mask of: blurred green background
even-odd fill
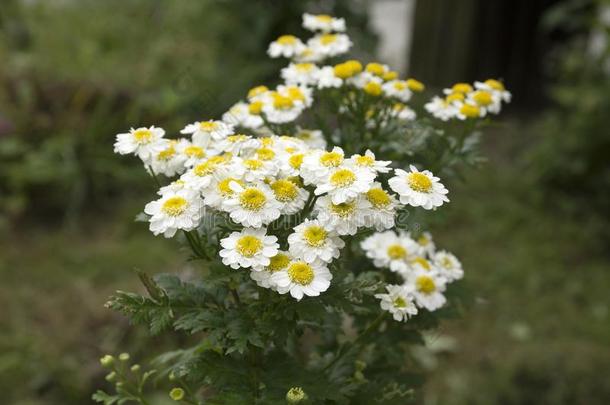
[[[372,59],[380,39],[370,21],[371,1],[266,1],[58,0],[54,1],[0,0],[0,312],[0,403],[26,405],[91,403],[90,394],[105,384],[98,357],[124,349],[143,362],[179,341],[148,337],[145,330],[130,327],[124,318],[102,307],[113,290],[139,288],[132,269],[141,268],[150,273],[192,270],[174,243],[151,236],[145,225],[131,221],[156,188],[135,161],[111,153],[115,134],[131,126],[153,123],[175,131],[195,119],[218,116],[255,84],[273,82],[282,64],[264,56],[268,42],[286,32],[301,33],[300,16],[303,11],[326,11],[346,18],[360,58]],[[421,404],[610,404],[610,293],[610,162],[610,3],[602,0],[537,1],[418,0],[413,10],[410,74],[439,89],[456,81],[502,77],[514,95],[514,103],[486,133],[483,147],[489,159],[482,169],[463,171],[463,181],[450,185],[453,202],[439,211],[443,225],[432,230],[439,244],[457,253],[467,270],[465,284],[475,299],[462,318],[448,323],[429,336],[429,349],[414,348],[413,356],[430,377],[418,399]]]

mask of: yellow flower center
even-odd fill
[[[387,81],[394,80],[398,78],[398,73],[394,71],[388,71],[382,75],[383,80]]]
[[[304,154],[294,154],[289,157],[288,161],[291,167],[295,169],[299,169],[301,166],[303,162],[304,156]]]
[[[259,148],[256,153],[258,158],[265,161],[271,160],[275,157],[275,153],[272,149],[266,148]]]
[[[447,269],[449,269],[454,266],[453,265],[452,261],[447,257],[444,257],[441,262],[442,266]]]
[[[398,91],[403,91],[407,89],[408,87],[407,83],[404,81],[395,81],[393,85],[394,89]]]
[[[287,88],[288,96],[291,100],[296,101],[303,101],[305,100],[305,96],[303,92],[297,87],[292,86]]]
[[[387,253],[389,258],[393,260],[397,260],[401,259],[405,257],[407,253],[406,249],[402,246],[397,244],[391,244],[387,249]]]
[[[356,175],[352,171],[348,169],[341,169],[336,171],[331,175],[330,179],[330,183],[336,187],[346,187],[354,183],[356,179]]]
[[[457,83],[452,86],[452,90],[453,92],[466,93],[473,91],[473,89],[471,85],[467,83]]]
[[[292,263],[289,267],[287,271],[290,278],[292,282],[302,285],[309,285],[313,281],[314,277],[314,273],[312,267],[304,262],[300,261]]]
[[[138,143],[145,143],[150,142],[152,137],[152,133],[150,130],[146,129],[138,129],[133,132],[133,136]]]
[[[186,199],[176,196],[170,198],[165,201],[162,207],[163,212],[170,216],[178,216],[182,214],[186,209],[188,204]]]
[[[240,205],[245,209],[251,211],[257,211],[261,209],[266,203],[267,199],[264,193],[260,190],[256,188],[247,188],[241,193],[239,197],[240,201]]]
[[[493,103],[492,94],[486,91],[480,90],[473,93],[472,97],[477,104],[483,106],[487,106]]]
[[[235,135],[231,135],[227,137],[227,140],[232,143],[235,143],[244,141],[248,139],[249,137],[246,135],[241,134],[237,134]]]
[[[315,247],[319,247],[323,245],[326,241],[327,233],[325,229],[321,227],[316,225],[312,225],[305,229],[303,233],[303,237],[309,246]]]
[[[356,155],[356,164],[360,166],[364,166],[369,167],[374,165],[375,161],[373,157],[365,155],[365,156]]]
[[[333,17],[329,15],[323,14],[319,15],[317,15],[315,16],[316,20],[317,20],[322,23],[330,23],[333,21]]]
[[[385,72],[385,68],[382,64],[378,63],[370,63],[366,65],[366,71],[373,74],[378,76],[382,76]]]
[[[489,79],[484,82],[487,86],[488,86],[497,91],[505,91],[505,87],[502,82],[493,79]]]
[[[258,238],[254,236],[250,235],[246,235],[237,240],[236,249],[242,256],[250,258],[254,256],[256,253],[260,252],[263,247],[262,241]]]
[[[343,156],[338,152],[325,152],[321,155],[320,159],[320,163],[324,166],[327,167],[335,167],[339,166],[342,162],[343,160]]]
[[[249,113],[253,115],[260,115],[261,112],[263,107],[263,102],[261,101],[254,101],[249,104],[248,109]]]
[[[307,73],[308,72],[312,71],[315,65],[311,63],[299,63],[295,65],[295,67],[298,71]]]
[[[166,149],[158,153],[157,158],[162,161],[167,161],[171,159],[176,153],[174,146],[171,146]]]
[[[425,89],[425,85],[421,82],[415,79],[411,78],[406,80],[406,82],[409,89],[415,92],[421,92]]]
[[[460,113],[467,117],[468,118],[475,118],[479,117],[480,113],[480,110],[478,106],[469,104],[463,104],[460,109]]]
[[[293,182],[284,179],[280,179],[271,184],[271,188],[273,191],[277,200],[281,202],[287,202],[294,201],[298,194],[298,190],[296,186]]]
[[[208,160],[208,161],[201,163],[196,166],[195,165],[194,172],[196,176],[203,177],[211,174],[215,171],[217,164],[217,162],[212,160]]]
[[[398,297],[394,299],[393,302],[394,307],[399,308],[405,308],[407,305],[406,301],[401,297]]]
[[[325,34],[320,37],[320,43],[323,45],[328,45],[333,43],[337,40],[338,36],[335,34]]]
[[[184,152],[186,156],[190,157],[201,158],[205,157],[205,151],[200,147],[192,145],[185,148]]]
[[[276,42],[282,45],[293,45],[297,43],[297,39],[295,36],[291,35],[283,35],[279,37]]]
[[[425,270],[430,270],[431,268],[429,261],[422,257],[417,257],[412,260],[412,263],[421,265]]]
[[[293,99],[276,93],[276,94],[273,95],[273,104],[275,109],[282,110],[286,110],[291,109],[294,105]]]
[[[367,199],[374,207],[379,209],[387,207],[390,204],[391,200],[387,192],[380,188],[371,188],[366,194]]]
[[[418,172],[412,172],[414,173],[409,173],[408,178],[408,183],[411,189],[420,192],[425,193],[429,193],[432,189],[432,182],[429,177],[422,173]]]
[[[344,219],[350,217],[355,210],[356,206],[356,202],[354,201],[352,202],[346,202],[338,204],[332,204],[331,202],[331,211],[335,214]]]
[[[290,259],[287,254],[279,253],[277,255],[271,258],[270,259],[270,263],[268,267],[267,267],[270,272],[276,272],[281,270],[287,267],[290,261]]]
[[[230,187],[230,182],[235,182],[239,184],[243,187],[244,183],[244,182],[238,179],[233,178],[229,177],[218,182],[217,184],[217,188],[220,194],[224,196],[231,196],[234,192]]]
[[[376,82],[372,81],[367,83],[366,84],[363,89],[367,94],[377,97],[377,96],[381,95],[382,91],[382,88],[380,84]]]
[[[433,293],[436,289],[436,286],[433,279],[431,277],[427,276],[423,275],[425,276],[419,276],[416,280],[416,287],[418,291],[423,293],[425,294],[429,294]]]
[[[206,132],[210,132],[218,129],[219,125],[217,122],[211,121],[206,121],[204,122],[200,122],[199,125],[199,129],[202,131]]]
[[[454,92],[446,96],[445,100],[447,103],[451,103],[457,101],[464,101],[465,97],[463,93]]]
[[[266,86],[262,85],[261,86],[257,86],[249,90],[247,96],[249,98],[255,97],[264,93],[268,91],[268,89]]]
[[[264,163],[260,160],[256,159],[248,159],[244,161],[244,166],[249,169],[252,170],[257,170],[263,167]]]

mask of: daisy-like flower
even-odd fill
[[[306,45],[293,57],[293,61],[299,63],[318,63],[324,60],[327,57],[316,50]]]
[[[374,234],[368,237],[361,242],[361,246],[367,257],[373,260],[373,264],[379,268],[388,268],[392,271],[404,274],[410,270],[409,261],[414,257],[420,254],[420,248],[415,242],[406,235],[397,235],[393,230]]]
[[[184,158],[184,167],[190,168],[203,161],[207,156],[206,150],[199,146],[195,145],[188,141],[185,140],[178,143],[177,147],[179,152]]]
[[[282,35],[270,44],[267,52],[270,57],[275,58],[282,57],[291,58],[296,55],[300,53],[304,50],[305,46],[300,39],[292,35]]]
[[[341,147],[335,147],[329,152],[322,150],[317,150],[305,156],[301,168],[301,174],[306,184],[315,184],[327,177],[332,170],[337,168],[343,164],[344,160],[344,153]]]
[[[305,13],[303,15],[303,27],[308,30],[313,32],[317,31],[326,32],[344,32],[346,28],[345,21],[343,18],[335,18],[329,15],[322,14],[318,15],[314,15]]]
[[[383,189],[380,183],[375,182],[367,192],[363,195],[365,200],[369,203],[369,208],[365,216],[365,227],[373,227],[380,232],[395,227],[396,208],[400,205],[395,197],[395,196]]]
[[[326,263],[320,261],[308,262],[301,260],[292,260],[285,269],[276,272],[271,276],[272,282],[276,285],[277,291],[281,294],[289,293],[295,299],[300,300],[305,296],[318,296],[329,288],[332,275],[327,267]]]
[[[187,189],[186,184],[187,183],[182,180],[178,179],[165,186],[161,187],[157,192],[157,194],[162,196],[168,194],[174,194],[178,191],[180,190]]]
[[[432,98],[432,100],[424,105],[424,108],[432,115],[436,118],[443,121],[447,121],[457,116],[459,110],[455,105],[447,101],[443,98],[436,96]]]
[[[199,163],[182,175],[180,179],[187,183],[188,187],[197,191],[201,191],[209,186],[215,179],[223,177],[227,172],[236,170],[238,169],[233,170],[235,165],[228,165],[228,159],[222,156],[213,156]],[[243,169],[240,174],[243,174]]]
[[[306,129],[298,128],[294,136],[298,139],[304,142],[309,148],[316,149],[325,149],[327,144],[327,143],[321,130]]]
[[[282,94],[279,92],[271,92],[263,104],[262,110],[264,113],[268,121],[272,123],[284,123],[291,122],[300,116],[304,108],[304,103],[303,103],[287,94]]]
[[[244,188],[245,184],[244,180],[234,177],[226,177],[221,179],[216,179],[201,193],[204,197],[204,203],[208,206],[217,209],[221,209],[224,202],[225,201],[233,196],[235,192],[230,187],[231,182],[235,182]]]
[[[333,68],[334,74],[336,77],[344,80],[349,79],[362,72],[363,68],[362,64],[356,60],[349,60],[342,63],[336,64]]]
[[[228,111],[223,114],[222,120],[228,124],[249,129],[258,129],[265,123],[260,115],[260,108],[258,111],[255,106],[254,111],[251,111],[251,104],[243,102],[238,102],[231,107]]]
[[[500,94],[498,93],[483,89],[479,89],[472,92],[467,95],[467,100],[479,107],[481,110],[485,110],[482,113],[483,116],[489,113],[495,114],[499,114],[501,109],[502,101]]]
[[[392,169],[388,167],[392,162],[390,161],[378,161],[375,159],[375,155],[371,150],[367,150],[364,155],[355,154],[351,156],[348,160],[347,164],[356,168],[360,169],[369,170],[374,173],[387,173]]]
[[[305,153],[295,152],[296,153],[286,154],[282,156],[280,164],[280,171],[283,176],[287,177],[300,176],[300,169],[302,165]]]
[[[345,245],[342,239],[338,236],[336,232],[322,225],[320,221],[307,219],[302,223],[294,228],[294,232],[288,236],[289,250],[292,255],[309,263],[319,260],[328,263],[339,257],[340,251]]]
[[[383,84],[382,87],[385,95],[389,97],[393,97],[403,102],[408,102],[412,96],[412,92],[409,87],[407,82],[402,80],[392,80]]]
[[[311,48],[316,52],[326,56],[327,57],[332,57],[346,53],[351,47],[352,43],[348,36],[344,34],[336,34],[327,33],[325,34],[317,35],[309,39],[306,45]]]
[[[446,280],[432,272],[419,268],[409,274],[405,285],[413,289],[413,295],[417,305],[430,311],[434,311],[442,306],[446,303],[446,299],[444,295]]]
[[[279,271],[285,270],[293,259],[288,252],[282,251],[280,250],[276,255],[270,258],[270,263],[266,266],[261,268],[253,269],[250,274],[250,277],[256,282],[258,286],[265,288],[276,289],[276,286],[272,279],[273,274]]]
[[[236,182],[230,182],[229,185],[234,192],[222,205],[222,209],[228,212],[232,220],[244,226],[257,228],[268,224],[280,216],[281,205],[275,198],[268,186],[262,183],[253,184],[249,184],[242,186]]]
[[[432,257],[434,254],[436,248],[432,236],[429,232],[423,232],[416,240],[417,243],[422,247],[425,252],[427,256]]]
[[[233,125],[227,123],[222,121],[217,121],[212,120],[208,121],[202,121],[193,123],[188,125],[183,129],[181,131],[182,134],[191,134],[193,144],[206,148],[207,148],[212,140],[216,141],[221,140],[234,133],[233,130]]]
[[[240,164],[244,173],[244,179],[248,182],[253,182],[262,181],[268,177],[275,176],[278,172],[279,168],[275,160],[264,160],[253,158],[249,158],[247,159],[239,159]]]
[[[421,207],[428,210],[438,207],[449,201],[446,195],[448,191],[443,184],[439,181],[440,179],[427,170],[420,172],[411,164],[409,173],[401,169],[395,169],[395,176],[389,179],[388,183],[393,190],[399,194],[401,203],[410,205],[416,207]]]
[[[287,84],[293,85],[314,85],[317,81],[317,75],[319,68],[315,64],[311,63],[291,63],[285,68],[281,69],[281,77],[285,80]]]
[[[114,152],[124,155],[125,154],[135,154],[143,160],[146,161],[150,159],[165,148],[165,144],[161,140],[165,134],[165,130],[152,126],[148,128],[142,127],[135,129],[131,128],[128,133],[121,133],[116,136],[116,141],[114,145]]]
[[[334,204],[330,196],[323,196],[317,200],[313,211],[317,220],[327,228],[332,229],[340,235],[353,235],[357,233],[358,228],[364,226],[367,218],[366,217],[371,206],[369,202],[361,196],[340,204]]]
[[[346,165],[337,168],[329,172],[329,173],[316,188],[313,192],[317,195],[328,193],[331,197],[333,204],[340,204],[356,198],[360,194],[369,190],[377,174],[367,169],[352,168]]]
[[[432,259],[435,265],[436,265],[441,276],[448,280],[449,282],[457,280],[463,278],[464,273],[461,262],[457,258],[456,256],[446,251],[440,251],[435,253]]]
[[[184,173],[186,157],[178,152],[179,147],[179,142],[172,140],[167,140],[163,139],[159,141],[164,145],[164,148],[151,158],[149,166],[151,170],[155,175],[162,174],[167,177],[171,177],[177,174]]]
[[[309,192],[299,186],[292,181],[287,179],[278,179],[270,184],[270,188],[271,188],[277,201],[282,205],[280,209],[281,213],[288,215],[295,214],[303,209],[309,196]]]
[[[489,79],[482,82],[475,82],[474,84],[476,89],[480,90],[484,90],[492,93],[495,95],[499,96],[500,100],[506,103],[510,102],[512,97],[511,92],[507,91],[504,85],[501,81],[493,79]]]
[[[275,236],[266,234],[266,228],[246,228],[239,232],[234,232],[229,236],[221,240],[220,243],[223,248],[219,253],[223,263],[224,264],[234,269],[243,268],[251,268],[258,270],[270,265],[270,258],[278,254],[279,245]]]
[[[167,238],[173,237],[178,229],[188,231],[195,229],[198,225],[202,216],[204,204],[197,192],[187,189],[182,189],[177,191],[169,191],[163,195],[160,199],[150,202],[145,206],[144,211],[146,214],[151,216],[149,220],[150,224],[150,230],[155,235],[162,234]]]
[[[314,78],[314,82],[315,86],[319,89],[330,88],[340,88],[343,84],[343,80],[335,75],[335,68],[331,66],[324,66],[316,71]]]
[[[212,149],[216,154],[223,153],[229,153],[236,156],[250,154],[253,150],[258,149],[261,145],[259,140],[248,135],[236,134],[237,135],[232,135],[220,141],[216,142],[212,145]]]
[[[468,99],[464,102],[456,102],[457,110],[456,117],[461,120],[464,120],[480,118],[486,116],[487,110],[478,105],[475,101]]]
[[[381,294],[375,294],[376,298],[380,299],[380,305],[382,309],[391,313],[395,321],[406,321],[411,317],[417,314],[418,310],[413,300],[412,290],[405,286],[395,285],[387,285],[386,288],[387,293]]]
[[[390,112],[391,116],[399,120],[406,121],[412,121],[416,119],[417,115],[415,111],[406,105],[402,103],[396,103],[392,106],[392,110]]]

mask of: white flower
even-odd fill
[[[246,155],[259,148],[261,144],[259,140],[247,135],[238,134],[236,135],[232,135],[220,141],[216,142],[212,145],[213,151],[218,154],[221,153],[230,153],[237,156]]]
[[[390,112],[391,116],[399,120],[408,121],[412,121],[416,119],[417,115],[415,111],[409,107],[401,103],[395,103],[392,108]]]
[[[199,146],[193,144],[186,139],[182,139],[181,141],[177,143],[176,148],[178,152],[183,158],[183,164],[185,168],[190,168],[203,161],[204,161],[207,156],[206,150]]]
[[[346,244],[338,237],[336,232],[324,226],[317,220],[307,220],[294,228],[294,232],[288,236],[289,250],[292,255],[309,263],[311,263],[318,259],[328,263],[339,257],[340,251]]]
[[[403,102],[408,102],[412,96],[412,92],[409,88],[407,82],[403,80],[392,80],[382,84],[383,93],[389,97],[393,97]]]
[[[223,263],[224,264],[234,269],[243,268],[252,268],[255,270],[259,270],[270,264],[270,258],[274,256],[278,253],[279,245],[275,236],[267,236],[266,232],[266,228],[246,228],[239,232],[234,232],[228,237],[221,239],[220,243],[223,248],[219,253]]]
[[[315,15],[304,13],[303,16],[303,27],[308,30],[313,32],[317,31],[328,32],[336,31],[334,32],[342,32],[346,30],[345,21],[343,18],[335,18],[331,16],[327,15]]]
[[[279,217],[281,205],[274,197],[272,192],[267,185],[261,183],[242,186],[236,182],[231,182],[229,185],[234,192],[222,205],[222,209],[228,212],[232,220],[244,226],[251,227],[260,227],[268,224]]]
[[[464,102],[458,101],[454,103],[458,109],[456,115],[457,119],[464,120],[485,117],[487,113],[487,109],[483,108],[477,104],[473,99],[467,98]]]
[[[440,206],[449,201],[446,195],[448,191],[440,181],[440,179],[427,170],[420,172],[411,164],[409,172],[399,169],[395,169],[396,176],[392,177],[388,182],[393,191],[399,194],[401,203],[410,205],[416,207],[420,206],[429,210]]]
[[[317,53],[323,54],[327,57],[332,57],[346,53],[351,47],[352,43],[348,36],[344,34],[335,34],[327,33],[314,36],[307,41],[307,46],[313,49]]]
[[[501,110],[502,102],[502,97],[500,93],[496,92],[486,89],[478,89],[478,90],[471,92],[467,94],[467,100],[472,104],[477,105],[480,109],[485,111],[480,115],[484,116],[488,113],[499,114]]]
[[[282,56],[283,57],[290,58],[302,52],[305,46],[300,39],[292,35],[282,35],[275,41],[270,44],[267,52],[270,57],[275,58]]]
[[[124,155],[125,154],[135,154],[143,160],[146,161],[150,159],[159,152],[164,149],[165,145],[161,140],[165,134],[165,131],[161,128],[157,128],[153,126],[149,128],[142,127],[135,129],[131,128],[128,133],[121,133],[116,136],[116,141],[114,145],[114,152]]]
[[[407,273],[410,269],[409,261],[415,256],[420,254],[421,250],[417,243],[405,234],[397,235],[393,230],[374,234],[368,237],[361,242],[361,246],[367,257],[373,260],[373,264],[379,268],[388,268],[392,271],[403,274]]]
[[[341,166],[329,172],[329,173],[316,188],[313,192],[317,195],[327,193],[331,196],[333,204],[340,204],[355,198],[360,194],[369,190],[375,178],[375,173],[367,169],[352,168],[348,166]]]
[[[186,157],[178,151],[180,147],[179,142],[172,140],[167,140],[163,139],[158,142],[163,143],[164,148],[155,155],[154,155],[150,161],[150,169],[155,175],[162,174],[168,178],[181,173],[185,170],[185,165]]]
[[[298,128],[296,133],[294,136],[298,139],[304,142],[309,148],[316,149],[325,149],[327,144],[322,131],[320,130],[306,129]]]
[[[497,80],[493,79],[489,79],[483,82],[478,82],[478,81],[474,83],[476,89],[488,91],[498,96],[503,102],[508,103],[511,101],[512,96],[510,92],[506,90],[504,84]]]
[[[305,103],[298,99],[287,94],[282,94],[278,92],[272,92],[265,98],[262,109],[268,121],[272,123],[284,123],[291,122],[300,116],[305,107]]]
[[[463,278],[464,273],[461,262],[457,258],[457,257],[450,253],[445,251],[440,251],[435,253],[432,259],[435,265],[437,266],[439,274],[450,282]]]
[[[253,114],[250,107],[250,104],[243,102],[238,102],[230,108],[227,112],[223,114],[222,119],[225,122],[232,125],[250,129],[257,129],[263,126],[264,122],[262,118],[259,114]]]
[[[361,196],[355,198],[340,204],[334,204],[330,196],[323,196],[317,200],[313,211],[318,221],[327,228],[335,230],[340,235],[353,235],[357,233],[358,228],[364,226],[366,222],[368,213],[371,206],[369,202]]]
[[[190,188],[197,191],[201,191],[206,188],[216,179],[224,177],[225,173],[236,170],[232,170],[235,165],[230,165],[227,158],[220,156],[214,156],[202,161],[189,170],[180,177],[187,185]]]
[[[332,88],[340,88],[343,84],[343,80],[335,75],[335,71],[334,67],[330,66],[324,66],[316,71],[314,78],[314,82],[315,86],[319,89]]]
[[[459,111],[457,107],[452,103],[448,102],[443,98],[435,96],[432,100],[424,105],[425,109],[436,118],[437,118],[443,121],[447,121],[451,119],[456,117]]]
[[[300,63],[317,63],[323,61],[327,56],[314,49],[308,46],[303,45],[305,46],[293,57],[293,61]]]
[[[203,190],[202,194],[204,198],[204,202],[206,205],[216,209],[222,209],[223,203],[234,195],[235,192],[230,187],[231,182],[236,182],[243,187],[245,184],[241,179],[234,177],[225,177],[221,179],[214,179],[212,183],[208,187]]]
[[[365,221],[364,225],[367,227],[373,227],[378,231],[382,231],[393,228],[395,224],[396,209],[399,205],[394,195],[390,194],[385,190],[382,187],[380,183],[373,183],[372,187],[363,195],[369,204],[369,209],[365,216]]]
[[[187,183],[182,180],[178,179],[165,186],[161,187],[157,192],[157,194],[162,196],[167,194],[170,193],[175,193],[180,190],[187,189],[186,184]]]
[[[216,141],[221,140],[234,133],[233,130],[233,125],[227,123],[222,121],[217,121],[212,120],[208,121],[202,121],[187,125],[181,132],[183,134],[192,134],[192,141],[195,145],[207,148],[212,140]]]
[[[203,211],[203,202],[197,192],[187,189],[182,189],[174,192],[168,191],[159,199],[151,202],[146,205],[144,209],[145,213],[151,216],[149,220],[150,224],[150,229],[153,234],[157,235],[162,233],[166,238],[173,237],[178,229],[189,231],[195,229],[199,224]]]
[[[332,275],[325,263],[318,261],[308,263],[302,260],[294,260],[284,269],[273,273],[271,277],[272,281],[276,286],[278,293],[283,294],[289,292],[291,296],[298,300],[302,299],[304,295],[309,296],[318,296],[329,288]]]
[[[292,259],[288,252],[283,251],[279,251],[276,255],[270,258],[270,263],[265,267],[250,271],[250,277],[256,282],[258,286],[265,288],[276,289],[276,286],[272,279],[272,275],[277,272],[287,268]]]
[[[294,85],[312,85],[316,83],[317,79],[316,80],[318,68],[315,64],[311,63],[291,63],[285,68],[281,69],[281,77],[285,80],[287,84]]]
[[[330,171],[342,165],[344,161],[344,153],[341,147],[334,147],[332,151],[328,152],[323,150],[316,150],[304,157],[300,170],[301,176],[305,182],[305,184],[316,184],[328,176]]]
[[[271,188],[277,201],[280,202],[281,206],[280,210],[282,214],[289,215],[295,214],[303,209],[309,196],[309,192],[299,186],[292,181],[287,179],[278,179],[270,184],[270,188]]]
[[[395,285],[387,285],[386,287],[387,293],[383,294],[375,294],[375,297],[381,300],[380,305],[383,310],[389,311],[392,315],[394,320],[399,321],[406,321],[412,316],[417,314],[418,310],[413,301],[412,290],[405,286]]]
[[[435,249],[435,244],[433,240],[432,235],[428,232],[423,232],[418,238],[416,241],[423,248],[425,252],[428,257],[432,257],[434,255]]]
[[[360,169],[364,169],[369,170],[374,173],[386,173],[390,172],[391,168],[387,167],[393,162],[389,161],[377,161],[373,152],[367,149],[364,155],[355,154],[350,157],[347,164]]]
[[[443,293],[445,289],[445,279],[433,273],[420,268],[415,270],[409,274],[405,285],[413,289],[413,295],[417,305],[431,311],[433,311],[441,307],[446,303],[446,299]]]

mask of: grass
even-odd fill
[[[597,225],[593,219],[573,219],[555,211],[553,203],[542,198],[545,193],[528,174],[528,166],[522,155],[533,145],[527,128],[515,124],[491,132],[484,142],[490,161],[483,170],[466,172],[463,184],[450,185],[452,202],[437,212],[444,217],[442,224],[434,227],[437,245],[457,253],[466,268],[465,286],[475,297],[473,305],[465,311],[463,319],[448,322],[431,337],[435,351],[419,352],[418,358],[432,373],[419,402],[426,404],[603,404],[610,394],[606,381],[610,366],[609,294],[610,270],[602,241],[597,240],[593,231]],[[131,269],[138,267],[151,273],[184,269],[185,257],[173,243],[149,235],[144,224],[129,222],[142,200],[117,210],[114,218],[89,219],[79,231],[63,232],[26,228],[4,239],[0,251],[0,385],[5,403],[22,405],[90,403],[90,394],[105,383],[97,359],[104,353],[127,348],[135,358],[148,358],[147,348],[166,344],[161,338],[149,338],[141,328],[131,328],[122,317],[102,307],[113,290],[140,288]]]

